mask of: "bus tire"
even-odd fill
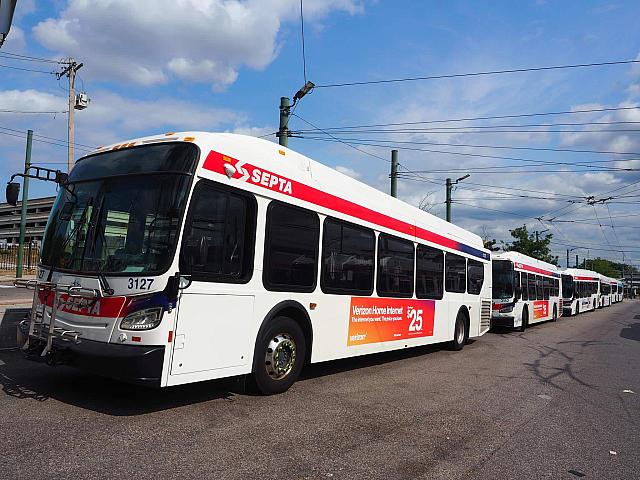
[[[575,315],[578,315],[580,312],[580,305],[579,300],[576,304],[576,311]]]
[[[518,327],[518,331],[520,332],[524,332],[528,326],[528,319],[529,317],[528,312],[528,308],[525,306],[522,313],[522,318],[520,327]]]
[[[253,390],[264,395],[271,395],[286,392],[298,378],[302,369],[306,356],[306,345],[304,333],[298,323],[289,317],[279,316],[273,319],[261,333],[256,342],[251,380],[251,386]]]
[[[557,307],[555,304],[553,308],[552,322],[556,322],[558,318],[557,311]]]
[[[462,350],[464,346],[467,342],[469,335],[469,327],[467,317],[463,308],[461,308],[458,313],[456,319],[454,330],[454,336],[453,340],[449,344],[450,349],[454,351],[458,351]]]

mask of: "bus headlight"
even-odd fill
[[[499,312],[502,313],[510,313],[513,311],[514,307],[513,305],[510,305],[500,309]]]
[[[134,330],[138,331],[143,330],[149,330],[158,326],[161,320],[163,308],[159,307],[154,307],[156,308],[143,309],[127,315],[120,323],[120,329],[127,330]]]

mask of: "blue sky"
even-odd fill
[[[444,215],[444,170],[455,169],[454,176],[468,168],[472,175],[454,193],[454,221],[479,234],[507,240],[508,229],[525,223],[531,228],[554,233],[554,251],[563,259],[567,245],[580,245],[579,254],[622,260],[622,253],[597,249],[624,250],[624,258],[640,265],[637,215],[637,186],[622,187],[640,179],[635,171],[580,172],[566,164],[563,172],[500,174],[492,167],[514,165],[514,161],[473,156],[478,154],[570,163],[640,157],[561,152],[427,145],[419,142],[630,152],[640,152],[640,123],[613,126],[612,122],[640,122],[640,98],[640,64],[583,69],[549,71],[352,87],[317,89],[303,100],[295,113],[321,128],[380,123],[427,121],[467,117],[623,107],[627,110],[560,116],[445,124],[437,126],[504,125],[555,122],[600,122],[590,126],[561,127],[572,132],[552,132],[553,128],[536,127],[537,133],[452,132],[399,134],[363,133],[343,137],[386,143],[388,147],[358,146],[372,156],[340,143],[298,138],[290,140],[290,147],[383,190],[388,190],[388,163],[376,157],[389,158],[392,145],[464,153],[460,155],[400,149],[400,162],[405,170],[427,172],[399,182],[399,194],[407,203],[427,205],[435,215]],[[234,132],[261,135],[276,131],[279,96],[292,96],[303,83],[298,0],[219,1],[214,0],[68,1],[39,2],[19,0],[10,37],[1,51],[54,59],[71,56],[84,63],[77,86],[91,96],[91,107],[76,114],[76,142],[92,146],[158,132],[190,129]],[[318,84],[631,59],[640,58],[640,33],[634,22],[640,15],[640,3],[633,1],[413,1],[305,0],[307,78]],[[65,90],[54,76],[0,68],[0,110],[65,110]],[[17,130],[34,129],[37,134],[66,139],[66,115],[0,114],[0,126]],[[2,132],[0,143],[2,178],[22,168],[25,141]],[[66,148],[35,142],[34,162],[66,162]],[[587,206],[582,198],[616,189],[626,197],[608,205]],[[0,64],[49,70],[48,64],[13,61],[4,56]],[[53,194],[51,185],[32,183],[34,195]],[[514,197],[512,187],[550,193]],[[293,117],[290,126],[293,130],[309,128],[302,120]],[[640,160],[610,165],[640,169]],[[565,213],[549,223],[553,210]],[[477,167],[489,167],[490,173],[478,173]]]

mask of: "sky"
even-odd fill
[[[552,250],[564,267],[567,247],[572,249],[570,259],[599,256],[640,266],[640,63],[336,87],[320,86],[342,83],[640,59],[640,32],[634,19],[640,18],[640,1],[506,1],[303,0],[306,78],[318,86],[299,103],[288,127],[299,135],[289,140],[289,147],[388,193],[390,149],[398,148],[401,175],[397,194],[402,200],[444,217],[445,177],[458,178],[470,173],[453,191],[452,221],[484,237],[508,242],[510,229],[526,224],[529,230],[553,234]],[[92,99],[88,109],[76,112],[76,159],[97,146],[149,134],[189,130],[224,131],[259,136],[275,141],[280,96],[292,96],[304,83],[299,0],[54,0],[50,1],[18,0],[12,28],[0,55],[0,178],[7,178],[24,167],[25,132],[29,127],[37,134],[32,161],[53,168],[66,168],[66,113],[27,114],[23,111],[65,111],[67,103],[66,79],[56,80],[56,75],[6,68],[10,66],[51,72],[60,69],[55,63],[22,61],[8,53],[54,60],[72,57],[82,64],[76,86]],[[55,195],[55,185],[35,181],[29,186],[33,196]],[[340,127],[410,122],[430,122],[344,130]],[[523,116],[528,113],[575,112],[570,114]],[[597,200],[611,199],[591,205],[587,199]]]

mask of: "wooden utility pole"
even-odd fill
[[[70,173],[74,163],[74,113],[76,101],[75,92],[75,81],[76,73],[83,65],[83,63],[77,63],[73,58],[69,58],[66,62],[66,67],[60,72],[55,75],[59,79],[67,75],[69,83],[68,90],[69,95],[68,102],[68,173]]]

